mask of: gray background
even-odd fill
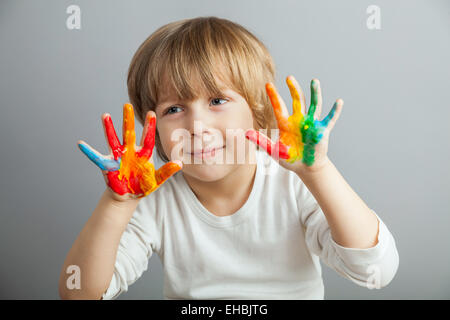
[[[184,18],[212,15],[232,20],[248,28],[268,46],[277,66],[277,86],[290,106],[290,97],[284,78],[293,73],[305,90],[313,76],[321,80],[324,99],[324,113],[328,111],[337,97],[345,100],[343,112],[332,134],[329,154],[339,170],[355,190],[382,218],[395,237],[400,257],[399,271],[393,281],[383,290],[370,290],[356,285],[338,275],[323,264],[326,299],[450,299],[450,187],[449,109],[450,5],[449,1],[185,1],[4,1],[0,3],[0,95],[1,101],[0,134],[1,138],[0,299],[58,299],[58,278],[66,254],[90,215],[104,189],[104,182],[98,169],[85,158],[76,145],[77,139],[83,139],[102,152],[108,152],[100,118],[103,112],[110,112],[121,137],[122,105],[127,102],[126,73],[132,56],[143,40],[161,25]],[[162,299],[162,265],[156,254],[150,259],[149,270],[120,299]],[[81,7],[81,30],[67,30],[66,25],[66,7],[74,3]],[[381,30],[368,30],[366,8],[373,3],[381,8]],[[137,137],[141,134],[142,127],[137,124]]]

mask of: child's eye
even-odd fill
[[[220,106],[221,104],[219,103],[221,100],[223,101],[227,101],[229,100],[219,98],[215,98],[210,101],[213,102],[213,106],[214,105],[215,105],[214,103],[218,103]]]
[[[167,108],[165,112],[164,111],[164,115],[167,114],[169,114],[176,113],[176,109],[181,109],[180,107],[176,106],[172,106],[168,108]]]

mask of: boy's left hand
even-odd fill
[[[293,114],[289,116],[286,106],[283,100],[276,90],[275,86],[271,83],[266,83],[266,90],[272,104],[280,132],[278,141],[275,143],[269,138],[260,132],[253,129],[246,130],[246,137],[267,151],[270,156],[279,161],[280,165],[299,174],[320,170],[329,160],[327,155],[329,135],[341,113],[343,103],[343,99],[338,99],[329,113],[323,120],[319,121],[322,107],[322,98],[320,84],[318,79],[311,80],[311,103],[308,111],[306,114],[306,104],[304,95],[299,85],[293,76],[288,76],[286,79],[293,101]]]

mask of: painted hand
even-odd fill
[[[277,121],[280,132],[279,136],[279,140],[275,143],[262,133],[253,129],[247,130],[246,137],[263,148],[270,155],[277,160],[281,159],[280,164],[286,168],[298,172],[305,170],[311,170],[319,168],[327,161],[328,140],[330,131],[334,126],[342,110],[343,102],[340,98],[334,103],[333,107],[329,113],[323,120],[319,121],[322,105],[322,98],[319,80],[315,79],[311,80],[311,103],[307,115],[305,110],[306,106],[304,94],[293,76],[288,76],[286,80],[288,86],[293,100],[293,114],[289,116],[286,106],[272,83],[266,83],[266,91],[270,99]]]
[[[159,169],[155,170],[152,158],[152,154],[155,142],[156,116],[152,110],[147,113],[140,146],[135,147],[134,113],[132,104],[125,104],[123,108],[123,145],[121,145],[114,128],[110,114],[103,114],[102,118],[105,134],[109,144],[110,152],[109,156],[104,156],[83,141],[79,140],[78,145],[82,152],[102,170],[107,184],[115,193],[126,198],[140,198],[145,196],[156,190],[160,186],[173,174],[182,168],[182,162],[177,160],[167,163]]]

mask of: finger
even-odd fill
[[[334,104],[332,108],[328,114],[321,122],[322,126],[326,127],[330,130],[333,128],[342,111],[343,103],[344,103],[342,99],[338,99]]]
[[[148,111],[146,117],[142,136],[141,141],[141,145],[142,147],[138,154],[138,155],[144,157],[149,158],[151,157],[155,142],[156,115],[153,111]]]
[[[102,115],[102,121],[104,129],[104,132],[110,148],[115,160],[119,160],[118,159],[121,155],[122,151],[122,147],[116,133],[110,114],[106,113]]]
[[[305,111],[304,110],[305,106],[306,108],[305,102],[305,98],[302,90],[300,86],[296,80],[293,76],[288,76],[286,80],[287,83],[293,100],[293,113],[294,115],[298,114],[303,116]]]
[[[110,159],[101,154],[86,143],[82,140],[78,141],[78,146],[83,153],[102,170],[111,171],[115,171],[119,169],[120,167],[120,163],[114,159]]]
[[[279,129],[283,131],[288,131],[289,129],[288,120],[289,114],[285,104],[281,97],[276,90],[275,86],[271,83],[266,83],[266,91],[268,95],[272,105]]]
[[[155,172],[155,175],[158,186],[165,182],[168,178],[178,171],[182,169],[182,162],[179,160],[176,160],[169,162],[164,165]]]
[[[322,107],[322,97],[320,83],[318,79],[313,79],[311,82],[311,101],[310,106],[308,112],[308,116],[312,117],[316,119],[320,118],[320,115]]]
[[[135,146],[135,142],[136,138],[135,139],[134,118],[134,113],[132,104],[126,103],[123,108],[123,147],[127,149],[128,150],[134,150]]]
[[[280,158],[285,159],[289,158],[288,151],[288,147],[284,145],[281,141],[275,143],[268,137],[262,133],[253,129],[246,130],[246,138],[264,149],[268,154],[276,159]]]

